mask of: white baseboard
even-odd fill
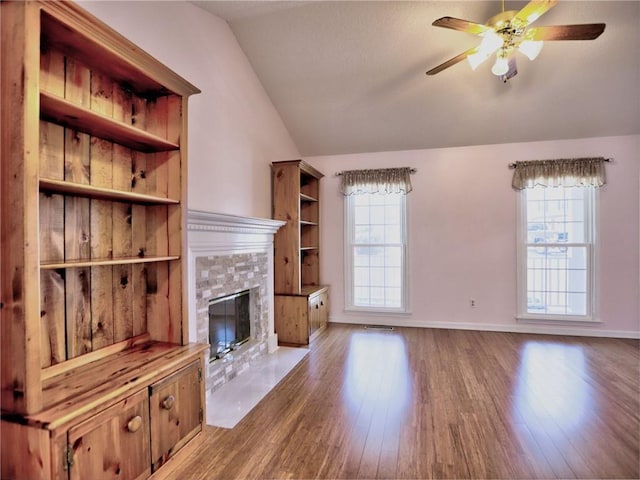
[[[496,324],[448,322],[419,322],[405,317],[371,316],[346,316],[330,316],[329,322],[368,325],[379,325],[403,327],[431,328],[465,330],[490,331],[514,333],[544,334],[551,335],[599,337],[610,338],[621,338],[640,339],[640,331],[624,331],[597,329],[586,326],[549,325],[517,324],[510,325]]]

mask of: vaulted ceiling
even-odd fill
[[[540,56],[532,62],[520,54],[518,58],[518,75],[505,84],[490,72],[491,60],[472,71],[466,60],[434,76],[425,76],[425,71],[479,43],[478,36],[431,26],[440,17],[451,16],[481,23],[501,11],[500,1],[471,1],[195,1],[197,5],[227,20],[239,43],[303,155],[313,155],[400,150],[633,134],[640,134],[640,1],[561,1],[537,21],[536,25],[574,24],[604,22],[607,30],[594,41],[546,42]],[[506,10],[519,10],[526,2],[506,2]]]

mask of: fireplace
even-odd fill
[[[277,336],[274,331],[273,270],[273,235],[284,222],[275,220],[201,212],[190,210],[188,221],[188,273],[190,341],[211,343],[210,361],[205,370],[205,389],[210,393],[247,370],[277,348]],[[248,333],[242,326],[240,334],[226,331],[231,327],[211,327],[210,322],[210,309],[218,310],[217,300],[249,291],[242,301],[249,304],[238,308],[249,315]],[[225,339],[211,338],[212,330],[225,330]],[[237,336],[247,340],[240,345]],[[219,354],[227,349],[226,355]]]
[[[250,291],[246,290],[237,293],[210,300],[208,309],[209,329],[210,356],[211,360],[219,359],[245,342],[249,340],[251,323],[250,300]]]

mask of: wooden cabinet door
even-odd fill
[[[310,311],[308,297],[304,296],[284,295],[274,295],[275,319],[275,330],[278,336],[278,340],[280,345],[300,346],[309,344],[310,329],[309,316]]]
[[[320,296],[314,296],[309,298],[309,313],[310,333],[313,334],[319,329],[320,325]]]
[[[145,479],[151,474],[151,468],[148,395],[146,389],[113,406],[69,430],[68,435],[69,444],[73,450],[73,461],[69,468],[70,480],[131,479]]]
[[[319,328],[321,329],[326,327],[328,323],[329,304],[328,303],[328,293],[325,291],[319,295]]]
[[[151,442],[152,460],[152,468],[154,472],[181,448],[186,443],[201,431],[203,413],[201,391],[201,375],[200,362],[197,361],[150,387]]]

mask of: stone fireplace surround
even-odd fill
[[[207,392],[212,392],[247,369],[261,357],[277,349],[277,337],[274,332],[273,275],[273,235],[284,222],[276,220],[211,213],[191,210],[188,214],[187,224],[189,325],[190,341],[208,343],[208,305],[210,300],[250,289],[251,317],[251,339],[219,360],[211,361],[207,368],[205,386]]]

